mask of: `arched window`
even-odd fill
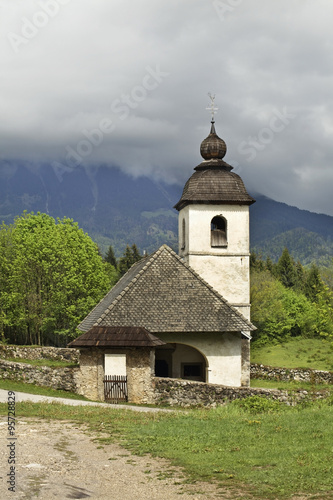
[[[185,219],[183,219],[182,222],[182,234],[181,239],[182,237],[181,242],[181,250],[184,250],[185,248],[185,237],[186,233],[185,228]]]
[[[215,216],[211,221],[211,246],[214,247],[226,247],[227,245],[227,222],[225,218],[221,216]]]

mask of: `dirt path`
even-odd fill
[[[240,498],[240,494],[232,495],[222,491],[214,485],[204,483],[184,484],[184,477],[180,469],[170,466],[167,460],[135,456],[117,444],[101,446],[93,442],[91,434],[86,433],[84,427],[67,422],[54,421],[50,422],[26,419],[17,422],[17,439],[15,443],[16,463],[16,489],[14,493],[8,490],[6,475],[9,471],[8,456],[9,456],[7,423],[2,419],[0,426],[0,450],[1,470],[0,499],[32,499],[36,498],[40,500],[89,498],[93,499],[128,500],[169,500],[173,499],[190,500],[221,499]]]

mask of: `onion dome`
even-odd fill
[[[174,207],[179,211],[186,206],[190,204],[208,204],[249,205],[256,202],[247,192],[244,184],[240,176],[230,171],[234,168],[223,160],[227,149],[225,142],[217,136],[214,124],[212,120],[210,135],[201,143],[200,151],[204,161],[194,168],[196,172],[187,180],[181,198]]]
[[[210,133],[208,137],[202,141],[200,148],[200,152],[202,157],[206,160],[221,159],[225,156],[227,150],[226,143],[216,134],[214,122],[213,120],[211,123],[211,129]]]

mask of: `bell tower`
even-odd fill
[[[214,113],[218,110],[214,106],[214,96],[210,95],[211,103],[210,109],[212,113],[211,128],[208,137],[202,141],[200,151],[203,161],[194,168],[195,172],[185,184],[181,198],[175,206],[179,213],[179,255],[206,281],[246,318],[250,321],[249,236],[249,206],[256,201],[248,194],[241,178],[231,171],[233,167],[223,160],[227,150],[225,142],[216,135]]]

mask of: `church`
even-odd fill
[[[84,319],[78,327],[84,333],[68,345],[80,349],[80,361],[82,376],[95,380],[96,390],[81,389],[87,397],[104,400],[103,381],[107,375],[128,377],[128,401],[140,402],[145,400],[144,394],[153,377],[170,377],[236,387],[249,386],[250,346],[251,333],[255,328],[250,319],[250,299],[249,206],[256,201],[248,194],[240,176],[232,172],[232,166],[225,162],[226,144],[217,134],[215,129],[214,108],[212,99],[212,117],[210,133],[201,143],[200,152],[203,159],[185,185],[181,198],[174,207],[178,212],[179,249],[178,255],[166,245],[137,262],[131,268]]]

